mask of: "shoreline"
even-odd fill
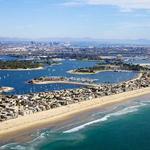
[[[14,88],[12,87],[1,87],[0,89],[0,93],[5,92],[9,92],[14,90]]]
[[[76,82],[64,80],[65,81],[35,81],[32,83],[30,83],[26,82],[29,84],[41,85],[44,84],[70,84],[79,85],[92,86],[96,86],[100,84],[96,83],[88,83]],[[128,79],[130,80],[119,82],[121,83],[125,82],[128,83],[128,82],[136,80],[141,78],[142,77],[142,73],[140,72],[136,75],[138,76],[136,76],[132,79]]]
[[[90,74],[88,75],[97,74],[103,72],[131,72],[133,71],[121,70],[116,70],[118,71],[112,70],[104,70],[96,71],[93,73],[88,72],[90,73],[86,72],[88,73],[85,72],[75,72],[75,70],[70,70],[66,72],[70,74],[82,75],[86,75]]]
[[[40,67],[36,68],[29,68],[25,69],[21,68],[15,69],[0,69],[1,70],[3,70],[6,71],[4,70],[9,71],[20,71],[33,70],[41,70],[45,68],[46,67]]]
[[[126,81],[123,81],[119,83],[124,83],[124,82],[128,83],[132,81],[132,82],[136,80],[140,80],[141,76],[142,78],[142,73],[140,72],[138,72],[136,76],[133,78]]]
[[[66,72],[70,74],[82,75],[95,74],[102,72],[112,71],[114,70],[107,70],[97,71],[93,73],[88,72],[90,73],[86,72],[88,73],[84,72],[75,72],[74,70],[70,70]]]
[[[49,65],[51,66],[55,66],[64,64],[61,62],[57,63],[56,63]]]
[[[32,68],[22,69],[24,68],[11,69],[0,69],[1,70],[2,70],[6,71],[4,70],[9,71],[23,71],[30,70],[28,71],[32,70],[30,71],[34,70],[32,71],[37,70],[42,70],[46,68],[46,66],[42,67]],[[63,63],[57,63],[49,65],[49,67],[52,66],[61,65]]]
[[[82,112],[96,108],[103,107],[108,105],[112,105],[118,103],[126,101],[128,101],[133,98],[134,98],[148,94],[150,94],[150,87],[146,88],[144,88],[127,92],[116,94],[110,96],[106,96],[99,98],[95,98],[89,101],[85,101],[72,104],[65,106],[60,107],[53,109],[24,116],[21,116],[15,119],[13,119],[6,121],[0,123],[0,138],[2,138],[4,136],[11,136],[11,134],[16,134],[19,132],[27,130],[33,128],[35,129],[41,126],[42,127],[49,123],[53,123],[58,121],[63,120],[71,116],[79,113]]]
[[[47,84],[67,84],[80,85],[90,86],[93,85],[94,86],[95,85],[96,87],[96,84],[90,83],[74,82],[72,81],[35,81],[32,83],[27,83],[30,84],[34,84],[38,85]]]

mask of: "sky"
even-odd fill
[[[61,38],[65,37],[78,38],[109,39],[150,39],[150,0],[0,0],[0,37],[5,37],[38,38]]]

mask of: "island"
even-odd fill
[[[73,74],[96,74],[100,72],[112,71],[116,72],[123,71],[139,71],[137,72],[144,71],[149,71],[150,69],[146,67],[140,65],[128,64],[121,62],[117,63],[119,62],[114,62],[112,63],[107,64],[103,63],[105,64],[101,63],[97,63],[95,66],[91,67],[80,68],[72,70],[69,70],[68,73]]]
[[[14,60],[12,61],[0,61],[0,69],[3,70],[31,70],[42,69],[46,66],[57,65],[58,63],[59,62],[49,61],[42,61],[26,60]]]

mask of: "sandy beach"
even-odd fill
[[[37,68],[29,68],[25,69],[21,68],[15,69],[0,69],[1,70],[14,71],[19,71],[32,70],[41,70],[45,68],[43,67],[39,67]]]
[[[86,83],[78,82],[69,81],[65,80],[67,81],[40,81],[42,82],[38,81],[38,82],[35,81],[31,84],[67,84],[80,85],[85,85],[86,86],[93,85],[93,86],[97,84],[90,83]]]
[[[64,106],[46,111],[40,112],[33,114],[19,117],[16,119],[9,120],[4,122],[0,123],[0,137],[6,136],[13,134],[26,130],[36,128],[43,126],[44,128],[44,125],[56,122],[60,120],[63,120],[69,117],[70,116],[92,109],[105,106],[107,105],[111,105],[117,103],[130,100],[131,99],[140,96],[148,94],[150,94],[150,87],[146,88],[145,88],[127,92],[122,93],[104,97],[98,98],[92,100],[86,101],[81,102]]]
[[[12,87],[1,87],[0,89],[0,93],[3,92],[9,92],[14,90],[14,88]]]

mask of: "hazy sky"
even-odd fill
[[[48,37],[88,37],[102,39],[134,39],[143,38],[150,39],[150,0],[0,0],[0,37],[27,37],[31,38]]]

